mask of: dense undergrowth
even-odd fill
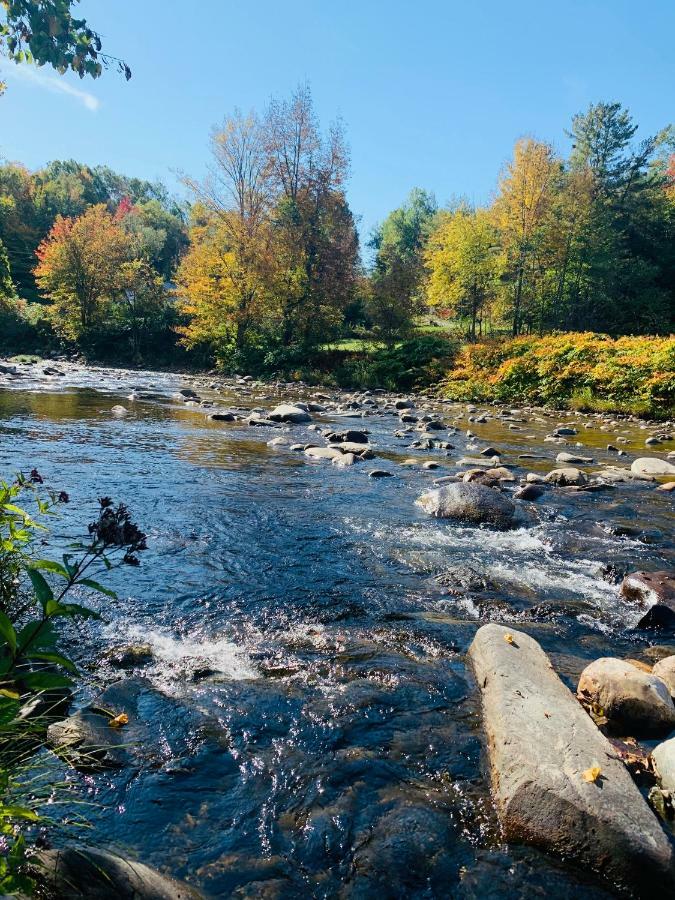
[[[456,400],[534,403],[573,408],[580,411],[615,411],[665,418],[675,415],[675,337],[622,337],[615,339],[605,335],[586,332],[522,337],[511,340],[464,345],[458,353],[453,366],[442,381],[438,391],[444,396]]]

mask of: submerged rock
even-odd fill
[[[675,708],[668,688],[662,680],[627,661],[611,657],[606,657],[594,661],[582,671],[578,685],[578,695],[583,701],[590,702],[608,721],[610,727],[625,734],[637,734],[641,736],[665,733],[675,728]]]
[[[60,897],[70,900],[112,900],[197,900],[202,896],[197,890],[186,884],[175,880],[142,863],[128,860],[103,850],[74,845],[61,849],[40,852],[38,859],[38,877]]]
[[[153,657],[152,647],[148,644],[136,644],[132,645],[125,645],[113,648],[104,654],[105,658],[109,661],[112,666],[122,669],[128,669],[146,665],[152,661]]]
[[[525,634],[492,624],[480,628],[468,652],[481,693],[493,789],[506,841],[531,843],[603,875],[611,884],[650,895],[666,896],[675,886],[673,846],[614,750],[554,671],[549,660],[537,642]]]
[[[512,501],[493,488],[473,482],[458,482],[443,486],[423,494],[416,502],[427,513],[437,518],[452,519],[477,525],[487,524],[506,530],[514,525],[516,508]]]

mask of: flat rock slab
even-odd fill
[[[609,742],[555,673],[548,658],[536,641],[521,632],[515,632],[491,623],[480,628],[468,652],[481,692],[493,789],[506,840],[529,843],[588,867],[616,885],[636,891],[642,896],[667,896],[675,887],[675,865],[671,843]],[[599,766],[602,775],[595,781],[587,782],[582,773]]]

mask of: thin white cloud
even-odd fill
[[[30,64],[18,64],[4,66],[1,76],[31,84],[53,93],[65,94],[74,98],[91,112],[96,112],[100,106],[100,101],[95,95],[74,86],[63,77],[49,72]]]

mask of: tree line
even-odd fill
[[[672,329],[675,304],[675,166],[672,155],[673,131],[669,128],[636,143],[637,125],[619,103],[598,103],[573,118],[569,134],[573,148],[565,159],[550,144],[528,137],[517,140],[512,157],[501,172],[495,197],[486,206],[475,206],[460,200],[439,211],[430,194],[413,190],[406,204],[388,217],[370,241],[377,254],[370,285],[380,328],[385,331],[409,328],[416,315],[429,311],[462,320],[471,339],[487,332],[530,333],[556,330],[599,331],[614,334],[667,333]]]
[[[431,193],[418,188],[368,236],[369,263],[361,257],[356,222],[345,195],[351,159],[340,121],[323,130],[315,113],[309,86],[301,85],[287,100],[272,100],[262,112],[233,112],[211,134],[211,162],[204,180],[185,178],[190,200],[178,203],[163,186],[72,161],[54,162],[35,173],[10,162],[0,166],[0,314],[95,355],[102,350],[139,361],[154,356],[159,345],[231,368],[281,370],[310,357],[322,346],[344,337],[363,336],[391,345],[418,334],[426,321],[476,340],[485,335],[590,330],[614,334],[667,333],[672,330],[675,286],[675,167],[671,128],[638,141],[632,116],[618,103],[598,103],[573,118],[570,128],[571,152],[564,158],[549,144],[529,137],[518,140],[489,203],[478,207],[460,199],[440,208]]]

